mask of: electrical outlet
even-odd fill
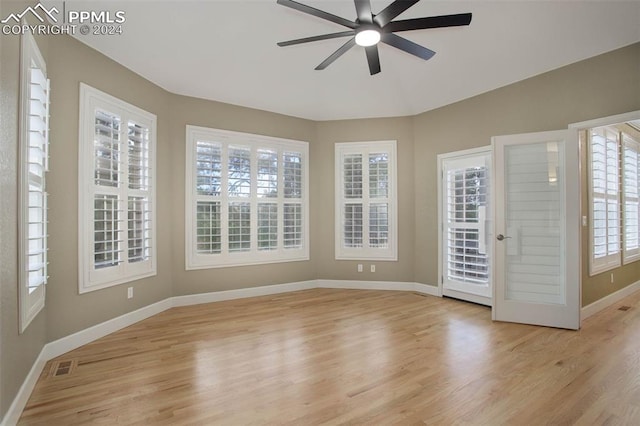
[[[610,277],[610,281],[613,285],[614,281],[614,273],[611,273]]]
[[[133,297],[133,287],[128,287],[127,290],[127,297],[128,299],[132,299]]]
[[[357,267],[357,271],[359,272],[363,272],[363,266],[362,264],[358,264]]]
[[[375,264],[371,264],[373,265],[370,265],[370,270],[373,274],[374,273],[376,272],[376,268]]]

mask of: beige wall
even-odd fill
[[[318,141],[310,147],[310,155],[312,160],[311,205],[314,215],[312,225],[312,258],[316,263],[318,271],[318,278],[327,279],[413,282],[414,199],[413,162],[414,142],[410,117],[403,118],[333,121],[318,123]],[[398,262],[373,261],[335,261],[335,195],[334,143],[342,142],[377,141],[375,140],[397,140],[398,186]],[[364,264],[364,272],[357,273],[357,263]],[[376,273],[369,272],[371,263],[376,265]]]
[[[171,187],[171,170],[174,164],[171,158],[169,132],[170,117],[168,110],[170,94],[73,38],[52,36],[49,41],[49,76],[51,80],[50,170],[47,183],[49,195],[49,245],[50,279],[47,289],[47,339],[51,341],[171,296],[171,260],[173,256],[170,225],[173,202],[171,192],[162,189]],[[158,222],[157,233],[157,275],[128,284],[78,295],[78,135],[79,89],[80,81],[157,115],[157,185],[157,218]],[[134,299],[127,299],[126,293],[128,286],[134,287]]]
[[[0,419],[4,415],[46,341],[46,307],[32,322],[23,334],[18,334],[18,284],[17,245],[17,217],[18,131],[20,37],[0,35],[0,42]],[[0,16],[4,17],[13,12],[21,12],[29,2],[4,2],[0,4]],[[47,39],[38,37],[36,40],[44,57],[48,58]]]
[[[442,153],[489,145],[492,136],[565,129],[569,124],[640,109],[640,43],[574,64],[414,117],[415,147],[415,213],[416,217],[415,270],[415,281],[437,286],[437,228],[436,175],[437,155]],[[583,288],[583,306],[613,291],[620,286],[627,285],[640,279],[640,273],[622,275],[617,286],[607,286],[604,292],[602,283],[586,279]]]
[[[185,271],[185,152],[186,125],[194,125],[306,141],[313,147],[315,142],[315,123],[307,120],[226,104],[181,96],[173,95],[171,101],[171,127],[170,131],[172,167],[172,191],[171,226],[173,233],[172,245],[174,250],[173,264],[173,295],[181,295],[303,281],[314,279],[315,269],[313,261],[305,261],[241,267],[233,267]],[[311,153],[311,171],[318,167]],[[312,224],[316,217],[313,208],[310,214]]]
[[[43,344],[171,296],[307,280],[315,278],[417,282],[435,285],[437,281],[436,155],[440,153],[486,145],[494,135],[566,128],[569,123],[640,109],[640,44],[606,54],[418,116],[401,118],[315,122],[272,113],[170,94],[70,37],[53,36],[42,42],[52,80],[51,171],[47,178],[50,197],[50,282],[47,288],[47,306],[23,335],[17,335],[16,228],[16,186],[18,38],[2,36],[1,153],[0,183],[2,206],[0,221],[1,300],[0,415],[5,413]],[[185,124],[196,125],[310,141],[311,261],[269,265],[184,271],[184,167]],[[81,81],[158,115],[158,275],[129,284],[78,295],[77,194],[78,94]],[[356,261],[334,261],[334,142],[398,140],[399,236],[399,262],[376,262],[377,273],[369,273],[368,262],[364,273],[356,273]],[[618,289],[591,281],[585,282],[585,302]],[[135,297],[127,301],[125,289],[133,285]],[[638,279],[636,268],[628,277]],[[2,16],[9,12],[3,4]]]

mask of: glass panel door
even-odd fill
[[[490,197],[489,190],[490,186],[491,154],[489,149],[446,154],[440,158],[442,174],[441,191],[442,244],[441,249],[443,295],[458,298],[491,306],[491,272],[490,268],[491,238],[487,238],[490,231]]]
[[[579,261],[580,201],[579,154],[576,131],[556,131],[518,135],[493,137],[495,173],[494,189],[495,213],[494,267],[495,275],[495,294],[492,315],[495,320],[577,329],[580,321],[580,265]]]

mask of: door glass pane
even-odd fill
[[[505,205],[506,231],[504,243],[506,247],[505,259],[506,275],[505,299],[518,301],[557,304],[565,304],[564,264],[565,242],[565,214],[563,201],[564,171],[558,166],[564,163],[565,142],[545,142],[523,145],[505,146]]]
[[[487,166],[483,165],[485,161],[484,156],[480,156],[472,166],[467,159],[465,165],[456,166],[453,164],[446,172],[445,202],[447,231],[445,235],[446,277],[448,282],[452,281],[485,286],[489,284],[489,259],[486,248],[486,213],[488,205],[487,190],[489,183]]]

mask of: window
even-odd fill
[[[640,238],[638,225],[639,211],[639,161],[640,143],[630,134],[638,132],[628,124],[593,128],[588,130],[589,144],[589,169],[590,175],[589,184],[591,227],[591,241],[590,274],[594,275],[620,266],[623,262],[627,263],[640,259]]]
[[[80,293],[91,291],[151,276],[156,274],[155,219],[155,172],[156,116],[81,83],[80,96],[79,182]]]
[[[20,103],[20,139],[19,236],[19,257],[20,273],[19,277],[20,317],[20,332],[23,332],[45,305],[45,285],[47,281],[47,208],[46,175],[48,167],[49,121],[49,103],[50,83],[47,77],[46,64],[32,35],[27,31],[22,37],[21,82]]]
[[[397,261],[396,178],[396,141],[383,141],[382,142],[336,143],[336,259],[355,259],[364,260],[371,259]]]
[[[309,260],[308,223],[308,190],[307,169],[308,143],[302,142],[193,126],[187,126],[186,179],[186,269],[196,269],[305,260]]]

